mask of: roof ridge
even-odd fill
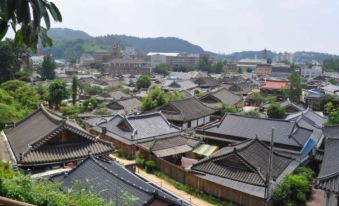
[[[227,113],[234,116],[245,118],[256,119],[258,119],[268,121],[272,121],[283,122],[287,122],[291,123],[291,121],[289,120],[282,119],[266,118],[257,117],[249,116],[245,116],[240,114],[232,113]]]
[[[142,191],[146,193],[153,194],[157,193],[156,192],[156,190],[152,191],[150,191],[141,187],[137,187],[136,185],[129,181],[124,179],[124,178],[121,177],[117,174],[110,170],[99,162],[101,160],[96,159],[94,156],[90,155],[89,158],[91,159],[99,166],[103,169],[109,173],[113,175],[121,181],[122,181],[127,184],[134,187],[135,188]],[[113,161],[110,161],[107,163],[114,164],[119,167],[121,167]]]

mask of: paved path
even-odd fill
[[[164,189],[164,190],[174,194],[184,200],[193,204],[191,205],[202,206],[215,206],[201,199],[195,197],[181,190],[176,189],[174,186],[160,178],[152,174],[147,173],[143,170],[137,167],[136,172],[137,173],[141,176],[146,179],[150,182]],[[135,160],[129,160],[120,158],[115,155],[111,154],[110,156],[115,159],[122,164],[126,165],[135,163]]]
[[[306,206],[325,206],[326,202],[325,201],[325,192],[322,190],[313,188],[312,190],[312,194],[310,199],[306,204]]]
[[[137,168],[136,174],[137,173],[146,179],[150,182],[159,186],[165,190],[170,192],[189,202],[190,202],[194,205],[199,206],[213,206],[213,204],[211,204],[201,199],[195,197],[181,190],[176,189],[174,186],[167,182],[163,180],[152,174],[146,173],[144,170]]]

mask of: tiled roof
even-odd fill
[[[306,109],[298,113],[294,114],[292,114],[286,117],[286,120],[291,120],[298,121],[302,119],[307,122],[313,126],[318,128],[322,128],[323,127],[326,120],[326,118],[320,115],[313,111],[309,108]]]
[[[183,136],[172,136],[174,137],[169,137],[161,139],[158,139],[138,144],[138,146],[147,150],[153,153],[158,157],[162,157],[185,153],[191,151],[199,144],[199,140],[185,137]]]
[[[150,205],[154,201],[161,200],[171,205],[187,205],[176,197],[169,194],[164,191],[153,186],[138,177],[122,166],[113,161],[108,161],[95,158],[91,156],[85,160],[69,173],[53,176],[50,180],[54,182],[61,181],[63,189],[68,189],[72,188],[76,181],[80,181],[85,188],[91,192],[109,201],[117,203],[117,205],[121,206],[125,205],[126,198],[130,197],[136,200],[133,205],[137,206]]]
[[[279,144],[299,147],[303,147],[312,134],[312,130],[300,127],[299,125],[294,122],[284,120],[280,120],[272,119],[251,117],[243,116],[232,114],[226,114],[220,123],[206,127],[204,130],[205,131],[212,134],[219,134],[227,136],[236,137],[242,139],[252,139],[257,136],[261,141],[270,142],[272,132],[272,128],[274,128],[274,142]]]
[[[187,98],[182,100],[174,101],[169,102],[168,105],[165,105],[159,108],[158,107],[158,111],[161,111],[165,116],[168,120],[177,121],[189,121],[197,119],[216,113],[217,111],[208,107],[198,100],[196,98],[192,97],[193,98]]]
[[[209,87],[216,87],[220,85],[220,81],[219,81],[216,79],[212,77],[201,77],[194,80],[195,85],[196,84],[200,87],[204,88]]]
[[[108,108],[112,110],[123,110],[125,114],[133,114],[139,112],[140,112],[141,101],[134,97],[126,99],[124,99],[111,102],[108,104],[107,105]]]
[[[263,85],[259,88],[264,89],[282,89],[288,86],[288,82],[286,81],[269,80],[268,80],[266,81],[265,81]]]
[[[205,158],[192,166],[192,170],[216,176],[230,179],[258,186],[265,186],[269,163],[268,158],[270,154],[270,149],[263,143],[257,139],[249,140],[232,147],[226,147],[213,154],[209,157]],[[276,179],[280,176],[293,160],[290,158],[273,152],[272,178]]]
[[[229,105],[234,105],[242,101],[242,97],[234,94],[225,88],[221,88],[213,92],[211,92],[207,94],[200,98],[199,99],[199,100],[208,105],[217,103],[221,103]],[[216,101],[211,101],[210,98],[214,98],[215,100]]]
[[[163,88],[166,89],[170,89],[183,90],[187,90],[192,89],[197,87],[198,85],[193,82],[190,80],[166,80],[164,83]]]
[[[93,125],[95,129],[99,132],[101,132],[101,128],[105,127],[107,131],[107,135],[113,138],[117,138],[127,144],[132,144],[137,141],[139,142],[161,137],[170,136],[176,135],[180,133],[180,129],[174,125],[170,124],[162,114],[158,112],[139,115],[132,115],[124,117],[120,115],[117,115],[113,118],[106,122],[104,122],[98,125]]]
[[[320,171],[316,180],[316,183],[318,187],[322,189],[330,192],[339,193],[339,152],[338,147],[339,149],[339,126],[331,126],[329,127],[325,127],[324,129],[324,133],[326,137],[325,144],[325,149],[322,163]]]
[[[84,130],[74,122],[64,119],[61,117],[48,111],[42,106],[37,110],[26,118],[15,124],[15,126],[5,130],[5,134],[18,163],[28,165],[52,164],[57,162],[61,162],[81,159],[87,156],[89,151],[93,154],[96,155],[108,153],[113,151],[111,144],[98,140],[93,136]],[[76,135],[82,139],[81,142],[77,142],[66,144],[57,144],[52,142],[55,137],[65,131],[66,131]]]

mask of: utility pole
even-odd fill
[[[266,206],[270,195],[270,188],[272,176],[272,172],[273,158],[274,141],[274,128],[272,127],[271,139],[270,146],[270,150],[269,161],[268,170],[266,178],[266,183],[265,194],[266,204],[265,204]]]

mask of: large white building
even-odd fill
[[[312,79],[322,74],[322,70],[321,66],[312,66],[312,68],[307,68],[305,67],[301,68],[300,73],[301,77],[308,80]]]

